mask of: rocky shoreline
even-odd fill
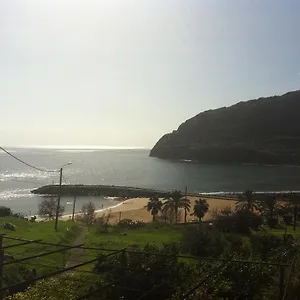
[[[105,196],[109,197],[132,198],[139,198],[157,196],[161,198],[167,197],[170,193],[167,191],[162,191],[151,189],[146,189],[140,188],[119,186],[109,185],[62,185],[60,194],[63,196]],[[31,193],[41,195],[58,195],[60,189],[59,185],[47,185],[33,190],[32,189]]]

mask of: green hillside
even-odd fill
[[[270,164],[300,164],[300,128],[299,123],[300,101],[300,91],[294,91],[281,96],[276,96],[243,102],[237,104],[230,107],[226,107],[201,113],[181,124],[178,129],[163,136],[156,144],[150,152],[150,156],[167,159],[185,159],[196,160],[206,162],[228,162]]]

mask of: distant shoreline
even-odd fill
[[[56,196],[60,193],[62,197],[63,196],[99,196],[112,197],[124,199],[135,198],[149,198],[155,196],[157,196],[161,198],[168,197],[171,191],[150,189],[133,187],[122,186],[108,185],[78,185],[62,185],[60,191],[58,190],[60,189],[59,185],[46,185],[31,191],[31,193],[39,195],[43,195]],[[211,198],[209,197],[224,199],[235,199],[245,191],[235,192],[227,192],[221,191],[219,192],[210,192],[188,193],[188,196],[201,197],[201,196]],[[290,191],[254,191],[258,194],[274,194],[287,195],[292,193],[295,194],[299,194],[300,191],[295,190]]]

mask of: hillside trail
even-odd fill
[[[76,265],[81,263],[84,256],[84,249],[78,248],[74,248],[70,250],[70,256],[65,266],[65,268],[72,267]],[[80,233],[79,234],[74,241],[72,245],[74,246],[82,244],[84,244],[84,240],[88,232],[88,227],[86,226],[80,225],[81,229]]]

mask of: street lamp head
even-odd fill
[[[68,162],[67,164],[62,165],[61,169],[62,168],[64,167],[72,164],[72,162]]]

